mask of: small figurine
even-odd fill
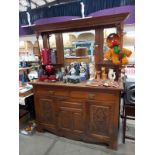
[[[116,77],[116,75],[113,69],[109,69],[108,76],[108,77],[110,81],[114,81]]]
[[[74,67],[74,63],[73,62],[70,64],[70,68],[69,72],[71,75],[75,75],[76,73],[76,71]]]
[[[95,73],[96,75],[95,70],[95,65],[92,63],[90,63],[89,66],[89,72],[90,76],[89,80],[94,80],[95,78]]]
[[[106,80],[107,79],[107,75],[105,71],[105,67],[102,67],[101,70],[102,71],[101,76],[102,80]]]
[[[76,71],[74,67],[72,67],[69,72],[70,72],[71,75],[75,75]]]
[[[121,51],[120,48],[120,36],[118,34],[112,33],[107,37],[106,43],[107,42],[108,47],[110,48],[105,54],[105,58],[107,59],[111,59],[114,64],[124,64],[122,65],[128,64],[128,60],[127,57],[130,57],[132,53],[130,50],[124,48],[123,47]]]
[[[79,63],[75,62],[71,62],[69,66],[69,73],[72,75],[79,75],[80,70],[79,72],[80,69],[80,67]]]
[[[82,81],[85,80],[86,80],[86,68],[84,66],[80,66],[80,77]]]
[[[33,70],[29,72],[28,77],[30,81],[35,80],[33,79],[38,79],[38,72],[35,70]]]
[[[97,71],[96,74],[96,78],[98,82],[101,78],[101,71]]]
[[[87,80],[88,76],[88,70],[87,72],[88,68],[87,70],[87,64],[85,62],[81,62],[80,65],[80,76],[82,81],[85,80]]]

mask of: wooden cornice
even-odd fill
[[[122,13],[118,14],[103,16],[95,17],[85,18],[81,18],[68,21],[56,23],[52,23],[41,25],[36,25],[32,26],[35,32],[41,33],[44,32],[49,32],[53,33],[58,32],[63,32],[78,31],[82,29],[83,30],[89,30],[93,28],[101,27],[106,28],[116,26],[124,21],[129,15],[129,13]]]

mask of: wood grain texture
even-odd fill
[[[56,47],[57,61],[56,63],[59,64],[64,64],[64,51],[63,40],[62,33],[56,33],[55,35],[56,43]]]
[[[119,118],[119,111],[120,93],[121,89],[113,89],[103,88],[105,89],[98,88],[94,89],[89,87],[84,87],[81,85],[76,86],[64,85],[63,86],[59,83],[51,84],[46,82],[42,83],[38,82],[33,82],[34,89],[35,105],[36,116],[38,126],[38,130],[41,131],[45,129],[56,134],[60,136],[64,136],[68,138],[86,141],[88,142],[92,142],[107,143],[111,149],[117,149],[118,130]]]
[[[110,27],[114,27],[126,18],[128,17],[129,13],[119,13],[121,14],[117,14],[111,15],[103,16],[88,18],[81,18],[76,20],[72,20],[63,22],[53,23],[41,25],[36,25],[31,27],[37,32],[48,32],[53,33],[62,32],[66,32],[77,31],[82,29],[85,30],[89,30],[93,28],[105,27],[106,28]]]
[[[103,37],[103,29],[102,28],[98,29],[100,28],[96,29],[95,30],[95,48],[94,46],[95,54],[95,64],[103,64],[103,58],[104,60],[103,53],[103,45],[104,47],[103,42],[104,44]]]

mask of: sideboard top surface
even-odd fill
[[[75,84],[71,83],[57,82],[44,82],[36,80],[36,81],[31,82],[29,83],[35,86],[38,85],[47,86],[60,87],[65,88],[63,87],[68,88],[79,88],[83,89],[82,88],[98,90],[108,90],[121,91],[125,88],[123,88],[123,83],[119,83],[119,87],[117,88],[112,87],[96,86],[92,86],[86,85],[86,82],[82,82]]]

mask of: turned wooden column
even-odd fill
[[[118,35],[119,33],[120,39],[120,50],[122,50],[123,46],[123,34],[124,36],[123,31],[124,26],[123,22],[120,22],[120,23],[116,25],[117,31]],[[116,70],[116,80],[118,80],[120,75],[122,66],[117,66],[115,70]]]
[[[62,33],[55,33],[56,45],[57,60],[57,64],[64,64],[64,52],[63,39]]]
[[[119,34],[120,38],[120,50],[122,50],[123,44],[123,31],[124,25],[122,21],[121,23],[117,24],[116,28],[117,26],[117,33]]]
[[[39,43],[39,33],[36,33],[37,44],[38,50],[39,51],[38,54],[39,59],[41,60],[41,56]]]
[[[95,63],[98,64],[103,64],[103,42],[104,44],[103,37],[103,29],[101,28],[97,28],[99,29],[95,29],[95,43],[94,47],[95,55]]]
[[[49,43],[49,34],[47,33],[42,33],[41,36],[42,34],[43,44],[43,48],[50,48]]]

